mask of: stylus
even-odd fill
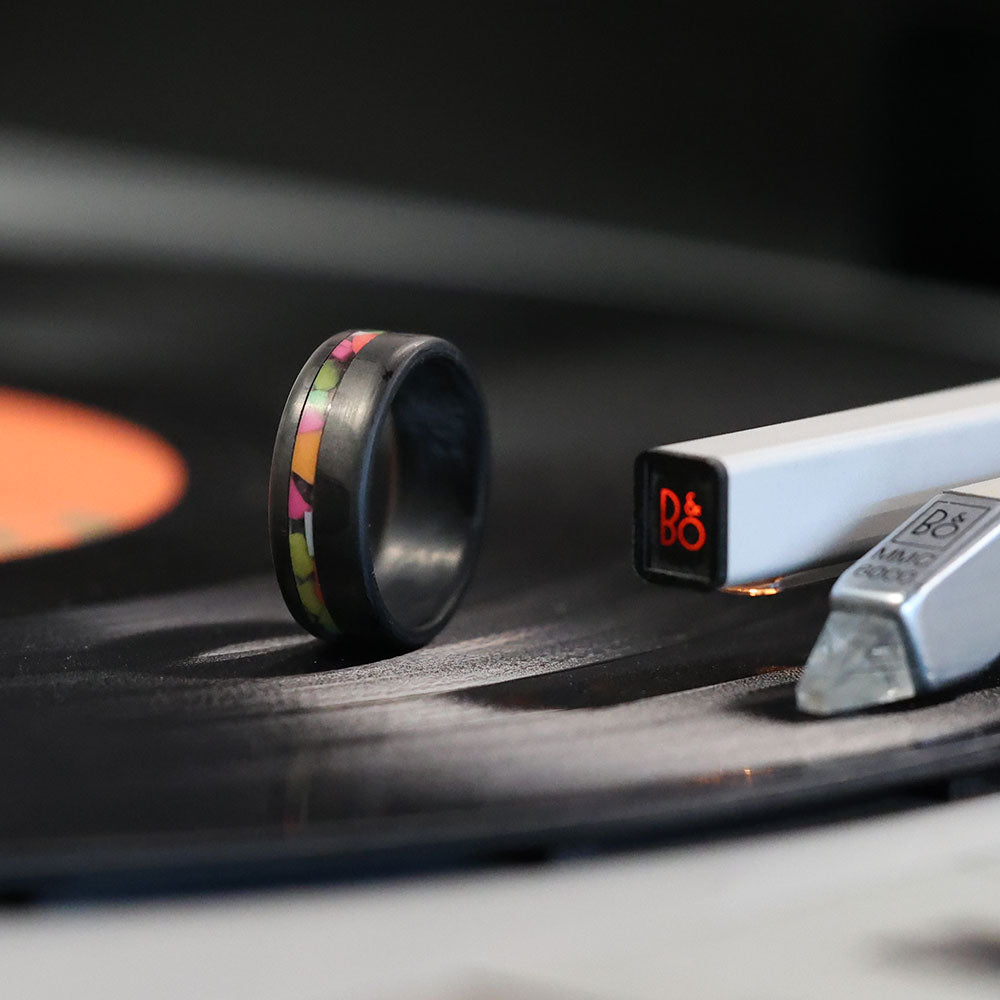
[[[831,591],[831,611],[797,685],[796,700],[802,712],[826,716],[904,700],[965,681],[986,669],[1000,654],[1000,478],[943,491],[934,497],[842,574]]]

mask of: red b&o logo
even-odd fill
[[[687,550],[693,552],[700,550],[706,543],[706,531],[701,519],[702,507],[697,504],[695,492],[691,491],[686,493],[683,509],[677,493],[668,488],[661,488],[659,498],[660,520],[660,544],[664,547],[669,547],[677,543]]]

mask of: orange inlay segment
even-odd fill
[[[166,513],[178,503],[187,486],[187,469],[179,453],[159,436],[130,422],[95,409],[43,395],[0,387],[0,561],[43,552],[74,547],[95,539],[139,528]]]
[[[379,332],[370,332],[368,333],[361,333],[353,335],[351,339],[355,355],[367,344],[372,340],[379,335]]]
[[[291,467],[292,471],[310,484],[314,483],[318,461],[318,455],[322,433],[321,429],[299,434],[296,438],[293,453]]]

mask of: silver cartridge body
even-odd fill
[[[1000,478],[949,490],[934,497],[843,573],[830,592],[831,613],[808,660],[796,691],[798,706],[809,713],[827,715],[896,701],[966,680],[985,669],[1000,655]]]

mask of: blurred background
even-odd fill
[[[0,124],[8,139],[56,135],[126,150],[146,150],[394,192],[544,212],[854,262],[990,286],[1000,280],[997,183],[1000,14],[995,4],[964,2],[871,3],[860,0],[804,5],[783,1],[762,6],[737,3],[626,5],[331,4],[308,12],[285,4],[213,8],[144,4],[76,8],[48,3],[8,4],[0,17]]]

